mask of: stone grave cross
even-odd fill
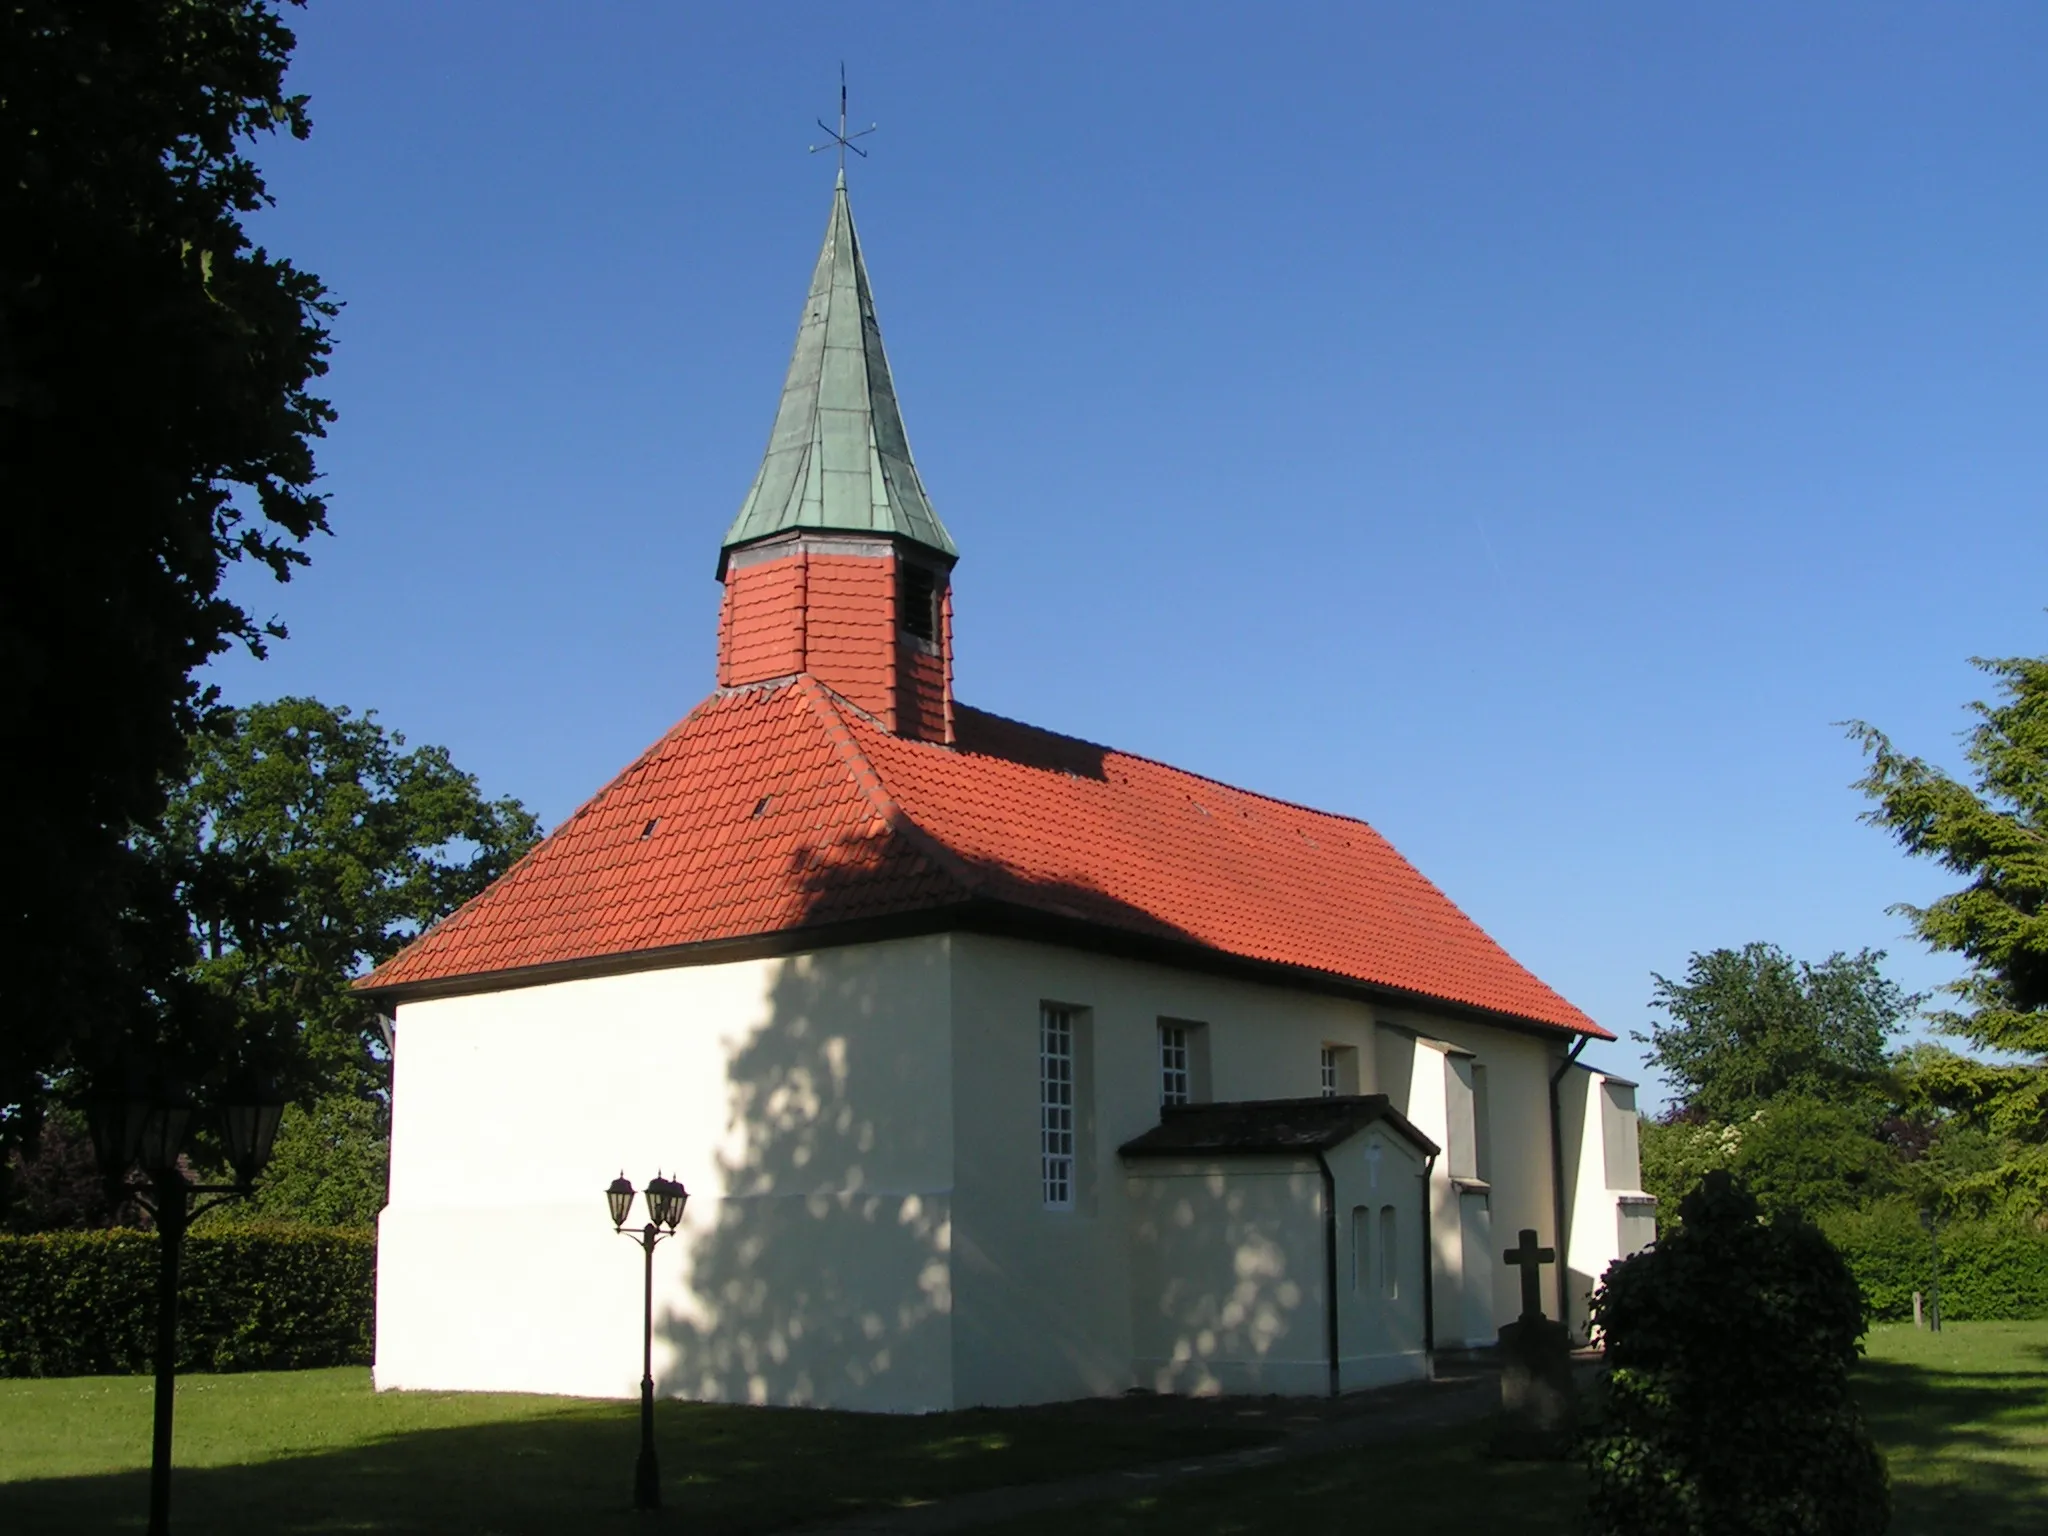
[[[1537,1247],[1537,1232],[1533,1229],[1520,1229],[1517,1247],[1503,1251],[1503,1261],[1521,1269],[1522,1314],[1524,1318],[1545,1316],[1540,1294],[1540,1265],[1556,1263],[1557,1256],[1554,1247]]]
[[[1516,1247],[1503,1252],[1503,1262],[1521,1269],[1522,1313],[1518,1320],[1500,1328],[1502,1415],[1491,1444],[1493,1454],[1514,1458],[1558,1459],[1567,1453],[1575,1431],[1576,1403],[1568,1336],[1565,1326],[1544,1316],[1541,1299],[1541,1266],[1557,1262],[1557,1251],[1551,1247],[1538,1247],[1535,1229],[1521,1229]]]

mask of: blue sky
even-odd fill
[[[2048,652],[2047,10],[2039,6],[809,5],[317,2],[299,17],[294,87],[312,95],[315,138],[263,149],[277,203],[257,234],[323,276],[344,301],[330,386],[341,416],[322,452],[334,532],[290,586],[236,589],[293,631],[267,662],[225,659],[214,675],[234,701],[306,692],[379,715],[557,823],[712,686],[716,545],[758,465],[830,198],[830,157],[807,155],[846,61],[857,122],[882,124],[849,176],[880,315],[922,478],[964,553],[955,583],[959,690],[969,702],[1373,823],[1521,959],[1622,1036],[1645,1025],[1651,971],[1679,974],[1690,951],[1766,938],[1806,957],[1877,945],[1912,987],[1952,976],[1885,909],[1946,887],[1857,820],[1859,757],[1836,723],[1861,717],[1950,762],[1980,681],[1966,657]],[[1640,1059],[1627,1043],[1589,1057],[1628,1072]]]

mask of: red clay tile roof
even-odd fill
[[[1262,797],[1149,761],[956,705],[957,748],[906,740],[884,731],[809,676],[714,695],[688,716],[501,879],[361,983],[384,990],[847,922],[990,902],[1463,1005],[1599,1038],[1613,1037],[1511,958],[1367,824]]]

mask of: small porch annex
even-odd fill
[[[1429,1375],[1428,1175],[1440,1149],[1379,1094],[1166,1106],[1159,1125],[1120,1147],[1129,1194],[1134,1378],[1155,1391],[1186,1394],[1244,1393],[1335,1394]]]

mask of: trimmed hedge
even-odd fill
[[[178,1369],[221,1371],[294,1369],[370,1363],[372,1346],[375,1238],[365,1230],[278,1226],[188,1234],[182,1258]],[[152,1372],[158,1242],[154,1233],[115,1230],[0,1237],[0,1378]]]
[[[1940,1298],[1945,1321],[2048,1319],[2048,1234],[2025,1226],[1989,1221],[1956,1221],[1940,1228]],[[1862,1210],[1827,1213],[1817,1223],[1850,1265],[1874,1320],[1898,1321],[1911,1318],[1913,1291],[1930,1292],[1931,1246],[1914,1207],[1906,1202],[1887,1202]]]

